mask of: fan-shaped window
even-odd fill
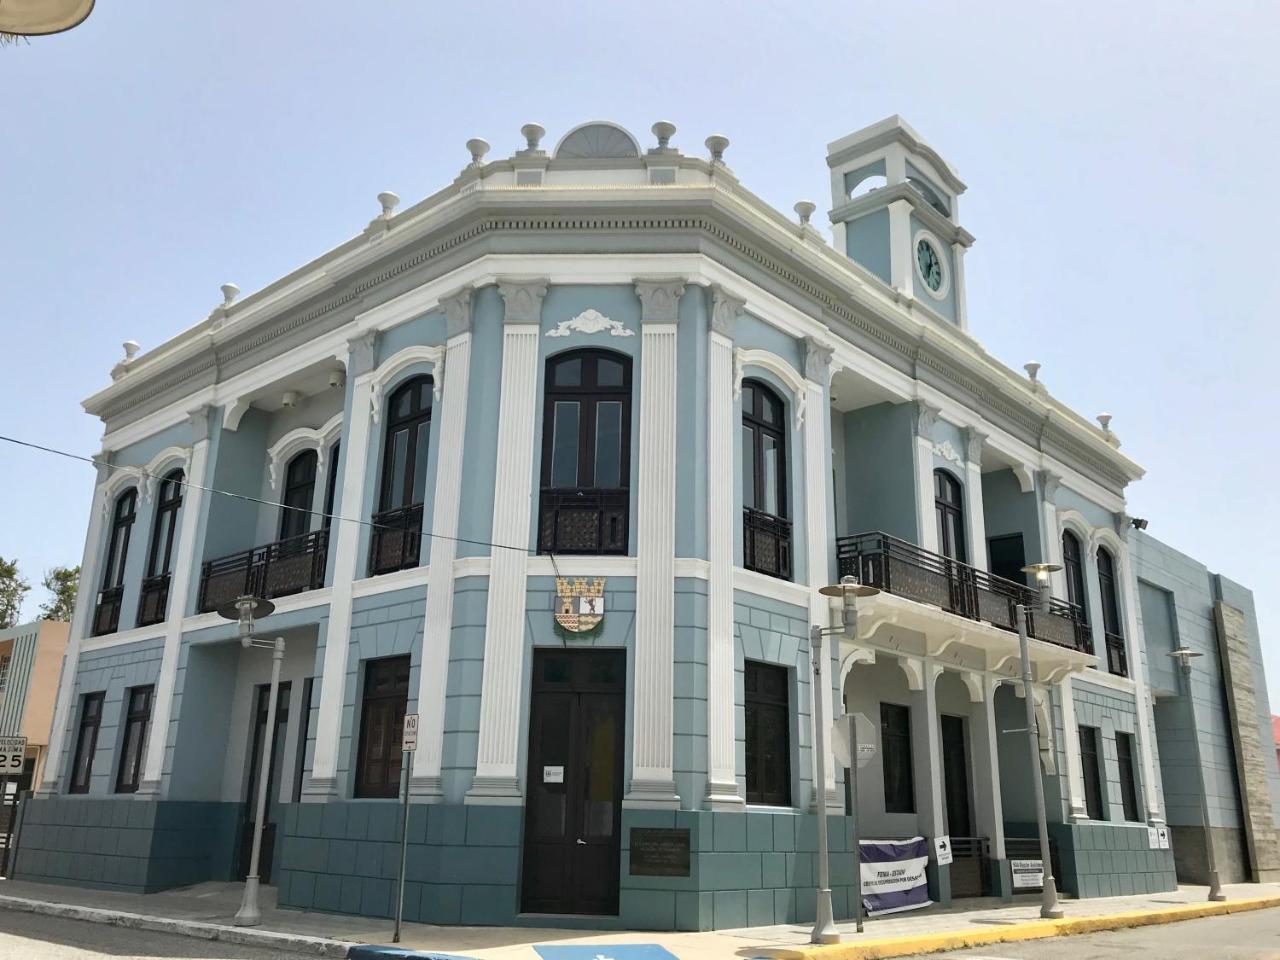
[[[409,379],[391,394],[388,405],[379,512],[375,515],[371,551],[371,573],[379,574],[417,566],[420,558],[423,504],[425,492],[433,398],[433,378],[425,375]]]
[[[132,526],[136,518],[137,488],[130,488],[118,496],[113,509],[110,537],[105,562],[102,582],[94,617],[94,635],[112,633],[118,629],[124,579]]]
[[[746,568],[784,579],[792,577],[792,526],[790,520],[787,462],[785,405],[777,393],[760,380],[745,380],[742,387],[741,466],[744,517],[743,562]]]
[[[605,350],[580,350],[551,357],[546,364],[539,522],[539,552],[550,553],[607,554],[626,553],[629,509],[631,360],[624,355]]]
[[[1071,530],[1064,530],[1062,538],[1063,557],[1069,602],[1079,607],[1084,621],[1088,622],[1087,596],[1082,559],[1082,548],[1078,537]]]
[[[934,471],[935,491],[935,509],[939,552],[948,558],[967,563],[963,497],[962,485],[949,471],[938,469]]]
[[[304,450],[290,460],[286,469],[285,483],[280,518],[279,539],[284,540],[299,536],[307,532],[310,526],[310,512],[312,508],[317,474],[318,454],[316,450]]]
[[[146,572],[140,590],[137,625],[142,626],[163,622],[166,614],[177,518],[182,503],[183,471],[179,468],[166,475],[159,485],[156,510],[148,554]]]
[[[556,159],[619,159],[638,158],[640,154],[638,143],[632,135],[620,127],[610,123],[590,123],[579,127],[567,134],[557,147],[555,154]]]

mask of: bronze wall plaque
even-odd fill
[[[643,828],[635,827],[630,829],[630,876],[645,876],[690,877],[690,831],[686,828]]]

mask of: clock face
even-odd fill
[[[943,282],[943,268],[939,255],[930,242],[924,238],[917,241],[917,265],[921,276],[929,289],[936,293],[940,290]]]

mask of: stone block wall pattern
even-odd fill
[[[1051,824],[1051,840],[1056,844],[1061,875],[1058,879],[1060,890],[1074,897],[1100,897],[1134,895],[1174,890],[1177,886],[1173,850],[1150,850],[1148,829],[1145,824],[1124,825],[1094,822]]]

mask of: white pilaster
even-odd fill
[[[707,672],[708,756],[707,803],[711,809],[738,809],[744,804],[736,779],[735,712],[735,647],[733,607],[734,487],[734,383],[733,336],[734,322],[744,303],[715,287],[708,347],[708,395],[707,426],[709,477],[707,493],[708,527],[708,665]]]
[[[410,788],[414,796],[423,800],[440,798],[444,718],[454,595],[454,564],[461,498],[461,470],[464,451],[471,343],[471,291],[470,287],[440,301],[448,326],[443,375],[440,422],[434,504],[432,511],[432,534],[417,705],[420,720],[418,749],[413,756]]]
[[[978,569],[989,570],[989,561],[985,529],[985,516],[982,483],[982,449],[987,438],[985,434],[971,428],[965,431],[966,455],[965,479],[967,534],[969,542],[969,563]]]
[[[917,476],[916,509],[919,538],[918,544],[922,549],[935,553],[939,551],[937,524],[935,513],[935,505],[933,453],[934,445],[933,433],[939,410],[922,400],[917,400],[915,421],[916,431],[916,454],[915,459]]]
[[[909,687],[912,691],[912,729],[914,773],[920,829],[927,838],[944,833],[944,823],[941,769],[940,720],[937,706],[936,681],[943,669],[929,658],[923,658],[910,676]]]
[[[995,712],[995,694],[999,682],[988,673],[979,676],[983,698],[978,702],[971,702],[971,715],[972,724],[971,743],[973,754],[972,766],[975,774],[974,792],[977,810],[975,821],[980,835],[988,837],[991,845],[991,856],[996,859],[1005,859],[1005,852],[998,744],[999,733]]]
[[[1041,535],[1043,547],[1042,562],[1063,566],[1062,540],[1058,518],[1056,498],[1061,482],[1058,476],[1048,471],[1042,471],[1040,485],[1041,497]],[[1052,591],[1055,596],[1065,598],[1068,594],[1065,568],[1050,575]]]
[[[100,462],[97,468],[97,480],[92,501],[89,527],[82,556],[81,571],[60,678],[54,717],[39,792],[46,794],[57,793],[61,770],[65,735],[72,712],[79,653],[88,628],[96,598],[103,547],[101,540],[106,517],[107,501],[102,486],[109,475],[110,467]]]
[[[1139,635],[1138,629],[1136,580],[1132,571],[1128,538],[1127,519],[1122,516],[1119,526],[1124,535],[1118,557],[1122,610],[1125,632],[1126,655],[1130,677],[1134,684],[1136,715],[1135,731],[1142,770],[1142,790],[1148,821],[1164,821],[1155,781],[1155,764],[1151,743],[1153,733],[1154,719],[1145,678],[1145,667],[1142,652],[1136,639]]]
[[[185,475],[186,483],[182,491],[181,523],[178,533],[177,553],[172,566],[164,644],[141,780],[138,794],[160,794],[178,664],[181,650],[182,622],[191,607],[191,586],[195,583],[198,564],[195,554],[207,478],[210,410],[205,408],[189,416],[193,444]]]
[[[953,294],[955,305],[956,321],[961,330],[968,330],[968,325],[965,284],[964,259],[966,248],[964,244],[957,241],[952,243],[952,252]],[[957,213],[953,210],[952,218],[953,222],[957,222]],[[953,205],[958,201],[953,200]]]
[[[914,251],[912,247],[910,215],[913,206],[906,200],[896,200],[888,205],[889,214],[891,273],[890,284],[907,297],[914,297],[914,269],[913,265]]]
[[[1072,819],[1086,819],[1087,815],[1084,793],[1083,770],[1079,746],[1079,735],[1075,712],[1072,677],[1069,675],[1057,684],[1057,691],[1062,713],[1064,742],[1067,768],[1069,815]]]
[[[466,799],[468,803],[518,804],[521,800],[518,769],[525,621],[526,580],[530,522],[535,416],[539,406],[537,394],[539,338],[542,302],[548,286],[544,279],[502,280],[497,284],[505,303],[502,370],[492,536],[493,543],[487,606],[487,624],[476,773]]]
[[[676,336],[679,302],[685,282],[678,278],[637,279],[634,286],[640,299],[642,322],[639,461],[641,470],[638,489],[635,663],[634,737],[630,787],[626,799],[630,805],[670,807],[679,805],[673,774],[674,539],[675,535],[676,373]]]
[[[833,534],[828,519],[827,485],[830,478],[828,454],[830,449],[830,407],[827,394],[831,373],[832,349],[811,339],[806,341],[805,366],[805,416],[803,428],[807,559],[811,623],[827,629],[831,624],[830,602],[817,591],[829,581],[833,543]],[[832,696],[831,652],[838,644],[829,639],[822,647],[827,654],[818,665],[819,674],[812,695],[826,697],[824,715],[829,719],[837,714]],[[836,765],[830,736],[825,736],[825,800],[828,807],[837,806],[836,783]],[[811,721],[816,723],[817,710],[811,710]],[[816,779],[817,756],[815,751],[813,775]],[[816,727],[811,742],[815,745],[818,741]],[[817,808],[817,792],[815,788],[814,807]]]
[[[331,525],[336,537],[329,616],[325,639],[318,718],[311,776],[306,788],[309,796],[320,797],[332,795],[336,788],[337,766],[350,636],[353,581],[358,578],[360,523],[342,522]],[[342,486],[334,509],[341,517],[361,517],[364,502],[375,374],[376,334],[369,334],[348,342],[348,377],[352,377],[350,417],[347,434],[342,441],[346,454]]]

